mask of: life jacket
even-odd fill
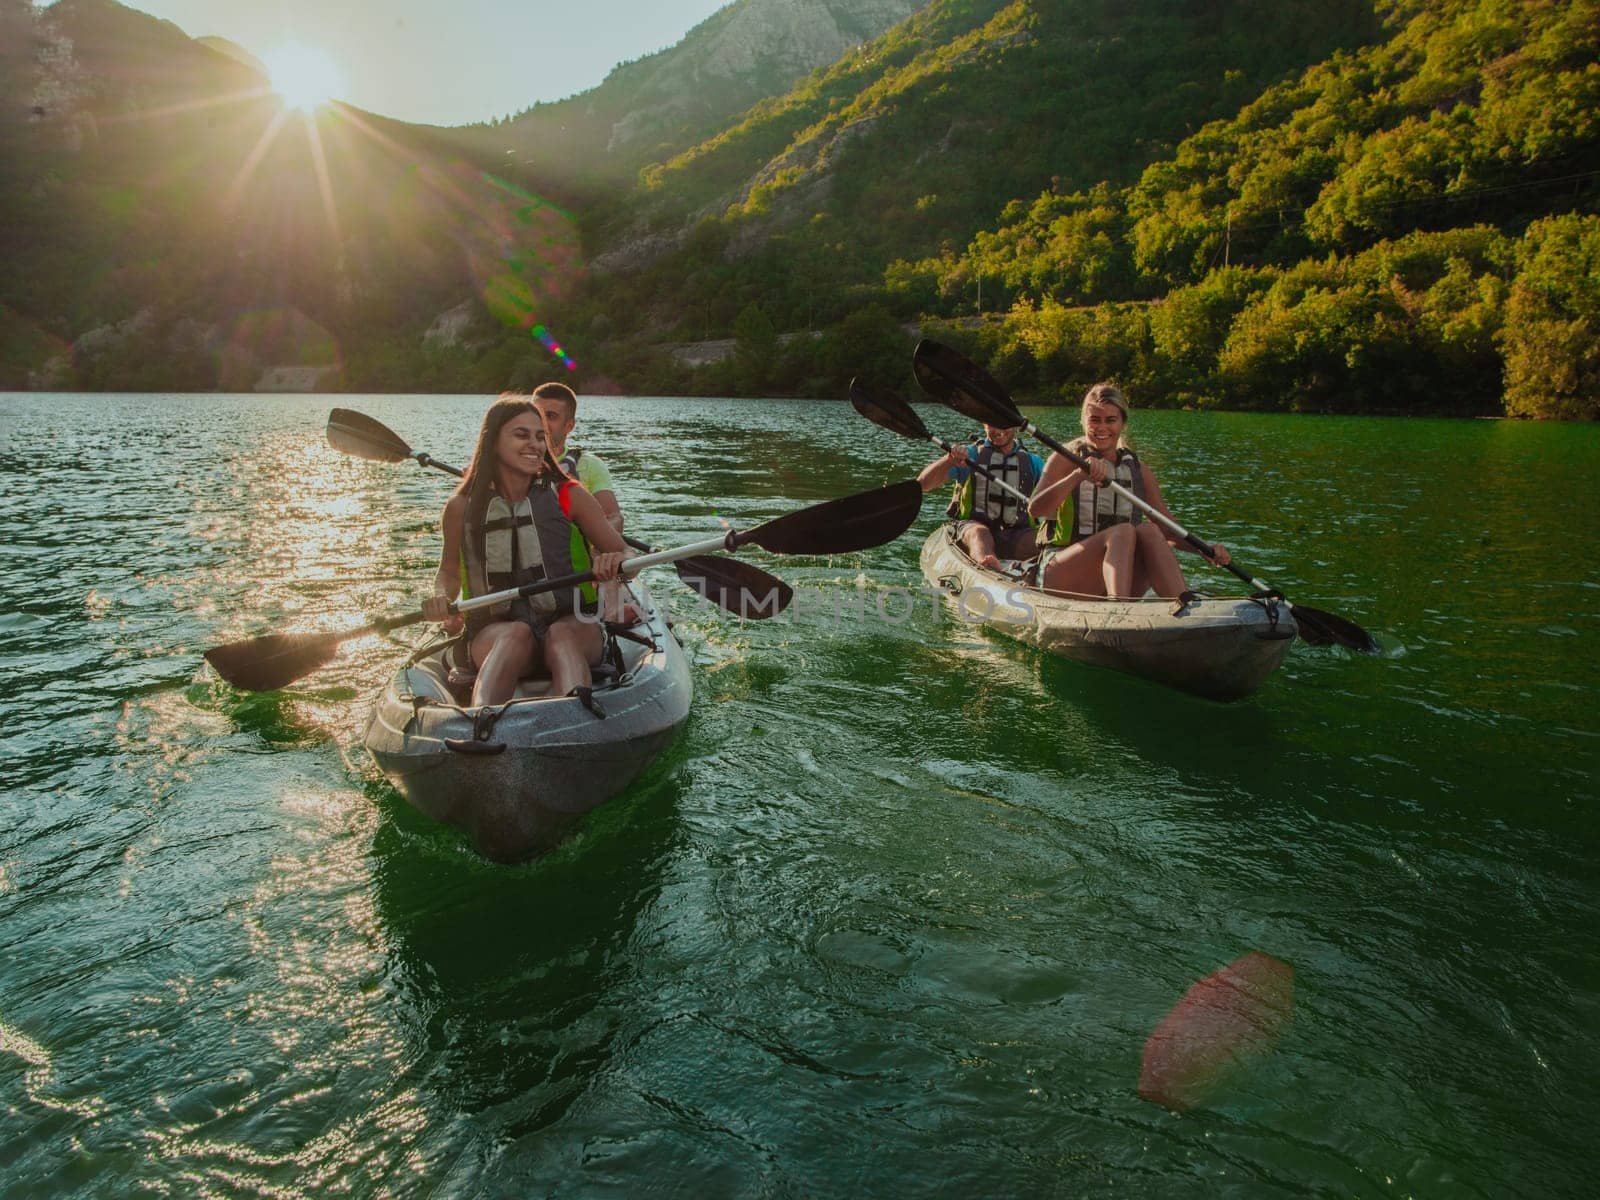
[[[527,497],[513,505],[492,490],[480,518],[468,510],[463,529],[461,575],[463,596],[484,595],[548,578],[586,571],[592,566],[588,545],[571,519],[571,489],[578,486],[574,481],[543,476],[534,480]],[[598,599],[592,583],[533,595],[523,599],[532,614],[545,623],[580,609],[593,612]],[[490,622],[512,616],[514,601],[466,613],[468,637]]]
[[[581,447],[569,446],[560,459],[559,464],[564,472],[574,479],[578,479],[578,463],[585,451]]]
[[[967,478],[956,485],[947,513],[950,519],[978,519],[993,529],[1009,529],[1031,527],[1038,523],[1027,512],[1026,504],[999,488],[991,485],[990,480],[969,469]],[[1001,452],[987,440],[979,443],[975,452],[969,453],[969,462],[981,466],[1025,496],[1031,495],[1038,478],[1033,456],[1019,439],[1014,441],[1010,452]]]
[[[1145,514],[1125,497],[1108,486],[1099,487],[1086,477],[1072,493],[1070,515],[1064,507],[1056,521],[1051,541],[1057,545],[1067,545],[1079,541],[1114,525],[1123,523],[1140,524]],[[1140,461],[1132,450],[1118,447],[1109,477],[1142,500],[1146,499]]]

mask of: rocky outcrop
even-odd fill
[[[928,5],[931,0],[732,0],[688,32],[676,45],[613,69],[598,87],[564,100],[535,106],[507,122],[464,127],[451,136],[494,156],[512,155],[536,177],[568,181],[586,188],[630,187],[640,167],[667,160],[723,130],[759,101],[785,94],[811,72],[832,65],[851,50],[877,38]]]
[[[101,325],[85,332],[72,343],[71,352],[73,363],[80,368],[90,365],[97,359],[120,353],[131,338],[147,336],[154,327],[155,315],[151,308],[146,307],[122,322]]]
[[[606,150],[613,153],[676,124],[685,114],[706,106],[712,96],[746,105],[787,88],[813,70],[836,62],[845,52],[881,34],[925,6],[928,0],[745,0],[716,13],[671,50],[617,70],[613,76],[638,91],[633,109],[612,125]]]
[[[605,275],[623,273],[645,269],[677,249],[682,244],[682,235],[648,234],[626,240],[612,249],[591,259],[590,264],[591,271],[597,275]]]
[[[425,349],[437,350],[473,344],[477,339],[470,338],[478,313],[478,306],[474,300],[468,299],[438,315],[423,335],[422,342]]]

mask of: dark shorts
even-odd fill
[[[988,527],[994,535],[997,558],[1023,560],[1031,557],[1035,554],[1034,529],[1028,526],[997,530],[977,520],[967,519],[956,522],[954,531],[959,539],[971,527]]]
[[[494,620],[499,621],[518,621],[528,626],[537,644],[542,647],[549,629],[555,620],[559,619],[559,614],[547,619],[533,612],[526,598],[519,598],[511,602],[510,611]],[[479,664],[471,663],[470,640],[464,639],[461,645],[461,659],[469,663],[474,671]]]

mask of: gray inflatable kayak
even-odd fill
[[[1075,661],[1114,669],[1213,700],[1232,701],[1251,695],[1282,662],[1295,637],[1296,625],[1287,605],[1243,597],[1199,598],[1175,610],[1175,601],[1163,599],[1113,600],[1049,592],[1028,586],[1008,574],[981,568],[960,548],[949,525],[930,535],[921,552],[921,570],[962,618]]]
[[[495,862],[522,862],[556,845],[579,818],[626,788],[653,763],[687,719],[692,699],[692,678],[682,650],[641,583],[635,582],[631,591],[645,618],[616,641],[622,662],[597,669],[590,697],[548,697],[548,678],[524,679],[512,701],[479,709],[461,706],[468,697],[450,686],[442,646],[425,653],[400,667],[378,698],[363,740],[381,769],[418,811],[466,831],[476,851]]]

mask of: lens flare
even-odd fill
[[[559,361],[569,370],[577,369],[577,364],[551,335],[543,324],[536,324],[531,331],[533,336]]]

